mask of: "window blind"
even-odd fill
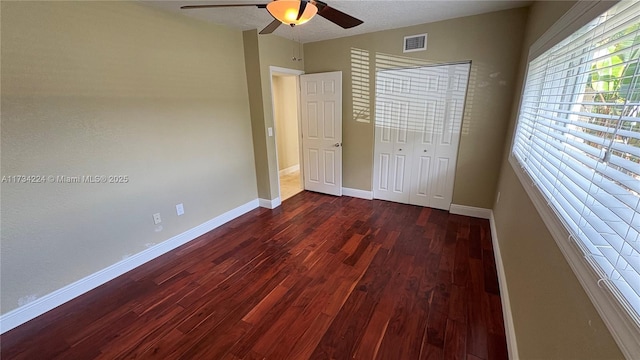
[[[529,63],[512,153],[539,189],[591,264],[634,320],[640,325],[640,60],[640,2],[622,1],[600,16]]]

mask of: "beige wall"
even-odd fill
[[[248,30],[243,32],[243,38],[246,78],[247,82],[252,134],[258,197],[265,199],[270,199],[270,190],[269,165],[267,147],[267,128],[265,122],[263,100],[259,46],[258,33],[254,30]]]
[[[304,70],[304,61],[292,60],[294,52],[298,58],[304,56],[303,49],[296,42],[273,35],[258,35],[257,30],[248,30],[243,32],[247,73],[247,78],[251,108],[251,116],[258,187],[258,196],[263,199],[276,199],[279,193],[278,184],[278,169],[276,155],[276,146],[275,137],[268,137],[267,129],[274,126],[270,67],[272,66],[300,71]]]
[[[279,170],[287,169],[293,166],[299,165],[298,101],[297,88],[297,78],[294,76],[272,76],[275,122],[275,129]]]
[[[473,60],[473,66],[454,191],[454,203],[492,208],[500,162],[507,123],[511,120],[507,138],[511,138],[516,110],[509,115],[513,91],[519,92],[525,62],[519,63],[520,78],[516,74],[527,10],[519,9],[304,45],[306,65],[290,59],[295,43],[275,36],[258,36],[255,30],[242,33],[130,3],[86,2],[67,3],[1,2],[2,175],[128,175],[128,184],[2,184],[1,283],[1,313],[6,313],[25,301],[40,297],[161,242],[256,197],[275,198],[277,194],[276,140],[267,136],[266,128],[274,125],[269,69],[271,65],[314,72],[342,70],[345,75],[344,123],[345,187],[371,190],[373,124],[353,121],[351,90],[351,47],[368,51],[372,61],[385,58],[404,63]],[[494,208],[521,359],[622,358],[621,354],[557,248],[507,162],[503,160],[498,189],[502,197]],[[571,2],[536,2],[530,14],[523,51],[571,6]],[[402,36],[429,32],[429,51],[409,55],[401,53]],[[157,211],[163,215],[162,231],[154,226],[150,216]],[[184,202],[186,215],[176,217],[175,204]],[[373,65],[367,74],[374,79]],[[371,97],[375,83],[369,82]]]
[[[133,3],[115,2],[3,2],[1,8],[2,175],[127,175],[128,184],[2,184],[1,292],[2,314],[24,302],[42,296],[164,241],[257,197],[255,172],[243,54],[242,33]],[[163,220],[161,232],[152,222],[152,213],[160,212]],[[176,217],[175,206],[183,202],[186,214]]]
[[[501,199],[493,207],[509,294],[502,294],[510,299],[520,359],[619,359],[623,358],[613,339],[561,253],[520,183],[507,160],[520,98],[515,95],[498,187]],[[529,46],[572,6],[573,2],[549,2],[535,2],[531,9],[522,50],[522,56],[516,93],[520,95]]]
[[[368,82],[370,110],[375,109],[375,69],[391,62],[393,66],[414,66],[418,64],[455,62],[472,60],[472,66],[454,185],[453,203],[484,208],[492,208],[501,157],[520,55],[520,49],[527,12],[525,8],[521,8],[410,27],[305,44],[305,72],[310,73],[340,70],[344,73],[343,118],[343,181],[345,187],[366,190],[372,190],[373,148],[374,121],[364,122],[355,120],[353,115],[352,80]],[[427,51],[402,54],[403,36],[428,33]],[[369,58],[369,71],[360,72],[363,76],[353,80],[352,75],[359,75],[357,71],[352,72],[351,51],[366,51]]]

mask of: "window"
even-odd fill
[[[594,20],[534,59],[529,64],[511,156],[534,184],[600,279],[597,284],[608,289],[637,327],[640,322],[640,2],[624,1],[615,5]]]

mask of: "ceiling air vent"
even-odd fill
[[[403,52],[405,53],[409,52],[422,51],[426,50],[427,44],[427,34],[412,35],[404,37],[404,43]]]

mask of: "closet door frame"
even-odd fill
[[[376,103],[374,151],[373,198],[449,210],[452,200],[455,170],[471,63],[465,62],[420,67],[385,70],[378,71],[376,75]]]

